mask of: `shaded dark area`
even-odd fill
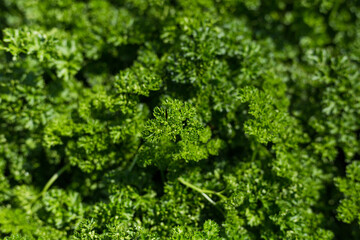
[[[100,58],[95,61],[89,61],[81,70],[78,74],[79,77],[83,79],[85,74],[90,73],[88,74],[93,74],[101,72],[107,72],[112,75],[118,74],[120,71],[125,69],[131,66],[137,57],[137,52],[141,45],[131,44],[127,45],[122,45],[118,47],[114,48],[110,46],[105,47]]]

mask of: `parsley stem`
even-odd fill
[[[138,159],[139,149],[141,148],[142,144],[140,144],[137,148],[136,152],[134,153],[133,160],[130,165],[127,171],[127,173],[130,173],[134,167]]]
[[[184,180],[184,179],[180,177],[178,178],[179,182],[192,189],[198,192],[207,200],[213,205],[224,215],[225,215],[224,211],[220,208],[218,204],[209,197],[206,193],[210,194],[214,194],[223,199],[226,200],[227,198],[223,195],[221,193],[210,190],[198,188],[198,187]]]
[[[206,189],[202,189],[184,180],[183,178],[179,177],[178,180],[184,185],[200,193],[208,200],[209,200],[208,197],[205,197],[204,194],[212,194],[216,195],[222,199],[225,200],[228,198],[221,194],[221,193]],[[209,202],[213,203],[214,201],[212,200]]]
[[[128,173],[131,172],[134,167],[136,163],[138,158],[138,154],[136,154],[135,157],[134,157],[132,162],[129,168],[128,169]]]
[[[50,178],[44,187],[42,191],[39,196],[41,196],[45,194],[46,192],[51,186],[58,178],[62,173],[70,167],[70,164],[68,164],[63,167]]]
[[[46,184],[40,194],[35,197],[30,204],[33,205],[40,197],[44,195],[51,186],[58,178],[62,173],[70,167],[70,164],[67,164],[64,166],[51,177]]]
[[[257,152],[258,151],[254,150],[251,158],[251,162],[254,162],[256,158]]]

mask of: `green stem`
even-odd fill
[[[128,169],[128,173],[131,172],[134,167],[136,163],[138,158],[138,154],[136,154],[129,168]]]
[[[179,182],[180,182],[184,185],[202,194],[212,194],[216,195],[222,199],[225,200],[228,198],[221,194],[221,193],[206,189],[202,189],[186,181],[182,178],[180,178],[182,177],[178,178]],[[211,200],[210,202],[215,202]]]
[[[256,148],[253,152],[251,159],[251,162],[254,162],[256,158],[257,153]]]
[[[42,191],[39,196],[39,197],[45,194],[46,192],[51,186],[58,178],[62,173],[70,167],[70,164],[68,164],[63,167],[50,178],[44,187]]]
[[[63,167],[50,178],[44,187],[40,194],[35,197],[30,204],[33,205],[38,199],[44,195],[51,186],[58,178],[63,172],[69,168],[70,168],[70,164],[68,164]]]
[[[142,144],[140,144],[137,149],[135,153],[134,152],[133,160],[127,171],[127,173],[130,173],[134,167],[138,159],[139,149],[141,148]]]
[[[224,211],[220,208],[218,204],[209,197],[206,193],[210,194],[214,194],[223,199],[226,200],[227,198],[223,195],[221,193],[210,190],[198,188],[198,187],[186,181],[182,178],[178,178],[179,182],[192,189],[198,192],[207,200],[213,205],[224,215],[225,215]]]

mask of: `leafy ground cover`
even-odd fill
[[[283,239],[360,239],[360,1],[330,0],[98,0],[1,0],[0,8],[0,237],[9,240],[56,239]]]

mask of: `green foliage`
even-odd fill
[[[262,0],[121,0],[2,0],[0,6],[0,237],[10,240],[51,239],[214,239],[358,239],[360,235],[360,123],[360,5],[359,1],[325,0],[308,1]]]
[[[360,224],[360,208],[359,210],[360,193],[359,189],[360,185],[360,166],[358,161],[353,161],[347,168],[347,178],[337,178],[336,183],[341,192],[344,194],[345,198],[341,200],[340,205],[338,209],[338,216],[343,222],[350,223],[357,220]]]
[[[140,155],[146,165],[153,163],[162,169],[166,168],[168,165],[172,165],[172,162],[182,160],[186,162],[191,161],[199,161],[208,158],[210,154],[216,155],[221,145],[219,140],[211,139],[211,130],[203,126],[196,113],[195,108],[186,103],[176,100],[166,99],[162,106],[154,108],[154,115],[155,119],[149,120],[144,127],[143,136],[145,143],[144,147],[140,148]]]
[[[217,224],[210,220],[209,220],[204,223],[204,225],[202,231],[195,231],[195,233],[192,229],[188,229],[185,227],[178,227],[174,229],[170,238],[172,240],[179,240],[192,239],[190,240],[205,239],[214,240],[221,239],[219,236],[219,228]]]

